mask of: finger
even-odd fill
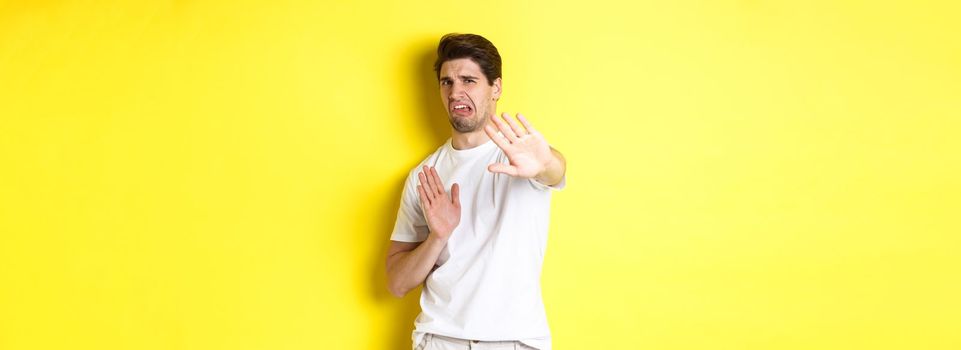
[[[442,181],[439,176],[437,170],[436,172],[436,168],[431,168],[431,175],[436,185],[437,194],[443,196],[446,192],[445,188]]]
[[[431,186],[424,172],[420,172],[418,175],[419,180],[421,188],[422,187],[424,187],[425,192],[430,200],[433,200],[434,194],[431,188],[429,187]]]
[[[522,114],[518,113],[517,117],[529,133],[534,134],[536,131],[533,127],[529,122]]]
[[[498,147],[505,151],[510,147],[510,142],[502,135],[498,134],[496,130],[490,125],[485,125],[484,129],[487,134],[495,143]]]
[[[433,167],[428,167],[425,175],[430,186],[428,189],[431,196],[432,200],[436,200],[436,197],[441,193],[437,188],[441,186],[435,181],[433,174]]]
[[[514,118],[509,117],[509,115],[505,114],[505,118],[507,121],[512,130],[517,136],[519,138],[520,138],[527,134],[527,131],[526,131],[516,122]],[[519,112],[517,115],[520,116]]]
[[[516,167],[507,164],[501,163],[496,163],[489,165],[488,170],[494,173],[501,173],[506,174],[512,176],[517,176],[518,172]]]
[[[428,197],[425,190],[422,185],[417,185],[417,188],[421,202],[422,210],[423,210],[431,205],[430,199]]]
[[[494,123],[500,131],[510,142],[514,142],[517,140],[517,136],[511,128],[506,124],[502,118],[492,114],[491,118]],[[505,112],[503,116],[508,116]]]
[[[460,203],[459,196],[460,192],[458,183],[454,183],[452,186],[451,193],[451,197],[455,207],[458,208],[460,207]]]

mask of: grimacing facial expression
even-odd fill
[[[496,101],[501,95],[501,78],[494,79],[493,85],[489,84],[479,65],[469,58],[448,60],[441,65],[439,80],[441,98],[448,113],[451,125],[457,132],[467,133],[479,130],[485,125],[485,121],[495,112]]]

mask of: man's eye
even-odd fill
[[[469,83],[475,83],[475,80],[471,79],[467,79],[466,82]]]
[[[451,83],[450,81],[444,80],[446,81],[442,81],[441,84],[442,85],[450,85]]]

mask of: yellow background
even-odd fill
[[[550,237],[542,283],[555,349],[961,349],[961,218],[961,27],[957,2],[865,1],[554,2],[92,1],[0,0],[0,349],[408,349],[419,289],[399,300],[386,293],[383,261],[405,173],[450,135],[430,66],[437,38],[446,32],[475,32],[492,39],[504,57],[504,95],[498,110],[524,113],[569,160],[568,188],[554,196]]]

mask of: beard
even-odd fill
[[[474,116],[461,117],[449,115],[449,120],[452,127],[457,131],[461,133],[468,133],[476,131],[484,126],[483,119],[484,113],[476,113],[476,110]]]

